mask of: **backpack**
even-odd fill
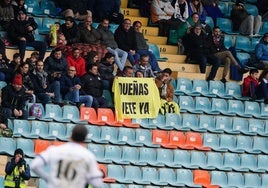
[[[39,119],[40,118],[42,117],[42,113],[43,113],[42,109],[41,104],[33,103],[35,104],[31,104],[33,105],[31,106],[29,111],[29,115]]]

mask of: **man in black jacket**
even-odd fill
[[[92,107],[96,109],[97,108],[105,108],[107,107],[107,103],[106,99],[102,96],[103,94],[103,84],[98,72],[98,68],[97,64],[93,63],[91,65],[90,63],[86,69],[89,71],[85,74],[85,75],[81,77],[82,88],[85,92],[87,95],[91,95],[93,98],[93,100]]]
[[[36,28],[37,30],[37,24],[32,17],[27,16],[25,11],[21,10],[17,18],[11,21],[8,34],[9,34],[10,38],[13,42],[14,44],[18,45],[21,61],[23,61],[25,54],[26,46],[30,46],[39,51],[39,60],[43,60],[46,50],[46,46],[45,42],[41,41],[35,41],[33,33]]]
[[[6,86],[2,89],[2,102],[3,110],[6,115],[7,118],[13,117],[23,119],[27,119],[28,115],[27,111],[25,109],[25,90],[22,86],[22,76],[19,74],[17,74],[14,78],[12,85],[10,84]]]

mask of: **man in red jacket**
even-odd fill
[[[85,63],[85,59],[80,55],[80,50],[78,48],[74,48],[72,51],[72,55],[71,53],[67,58],[68,64],[69,67],[74,66],[76,70],[76,76],[80,77],[86,73]]]
[[[248,76],[245,78],[244,79],[243,85],[242,96],[246,97],[250,97],[254,99],[256,98],[256,96],[255,92],[257,88],[259,83],[258,78],[258,73],[259,73],[257,69],[251,69]]]

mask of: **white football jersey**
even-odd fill
[[[79,144],[71,142],[58,146],[51,146],[46,150],[42,152],[36,157],[41,157],[48,167],[48,172],[47,172],[49,176],[47,184],[47,188],[67,188],[65,187],[74,188],[85,188],[85,185],[90,182],[96,178],[102,177],[102,173],[99,169],[94,155],[88,150],[84,147]]]

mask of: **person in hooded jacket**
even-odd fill
[[[265,33],[263,37],[261,38],[260,42],[256,45],[255,50],[255,56],[257,61],[255,65],[256,65],[256,67],[261,69],[266,68],[268,68],[268,33]]]

